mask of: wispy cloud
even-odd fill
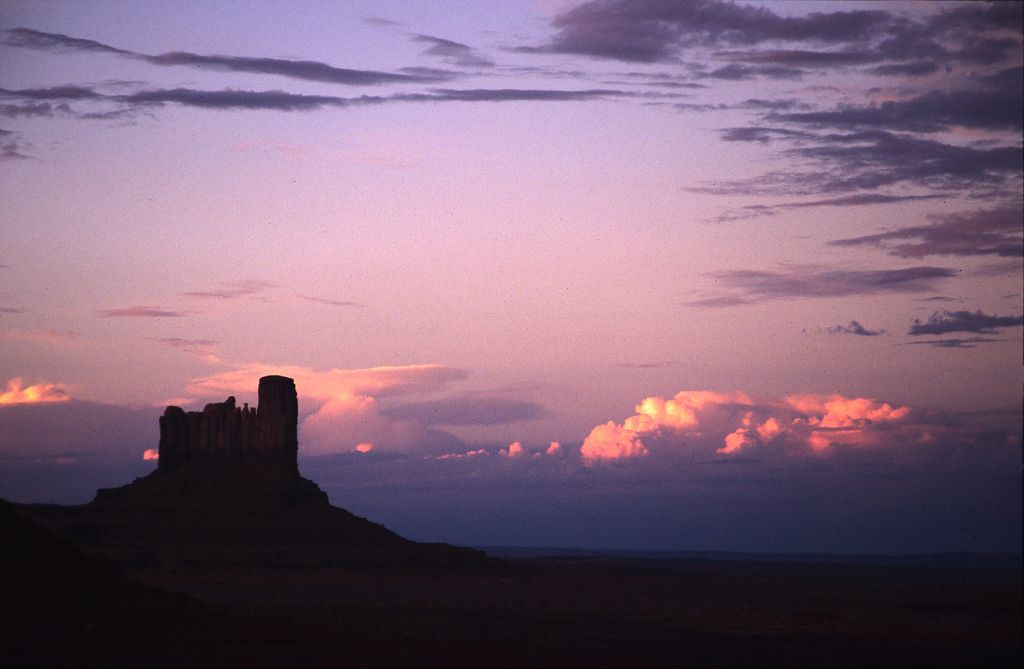
[[[711,307],[734,306],[769,300],[838,297],[891,293],[908,293],[934,290],[934,283],[942,279],[954,277],[958,272],[949,268],[919,266],[901,269],[885,270],[825,270],[818,268],[798,268],[782,272],[742,270],[720,272],[709,275],[726,291],[690,302],[692,306]]]
[[[632,362],[627,362],[616,364],[617,367],[625,369],[648,369],[671,368],[679,365],[679,362],[674,360],[664,360],[662,361]]]
[[[117,48],[91,40],[73,37],[57,33],[48,33],[25,28],[17,28],[7,31],[5,45],[61,52],[80,51],[107,53],[144,61],[154,66],[182,66],[194,68],[280,76],[300,80],[360,86],[396,83],[419,83],[442,80],[436,73],[432,75],[361,70],[335,67],[318,61],[224,55],[208,55],[185,52],[172,52],[156,55],[150,55]]]
[[[930,340],[926,340],[907,342],[907,344],[916,345],[925,345],[937,348],[958,349],[964,349],[975,348],[978,344],[998,342],[1002,340],[986,337],[973,337],[969,338],[957,338]]]
[[[100,314],[104,317],[132,317],[155,318],[184,317],[188,312],[176,311],[155,306],[133,306],[123,308],[100,310]]]
[[[470,46],[450,40],[429,35],[417,34],[412,39],[417,42],[424,43],[429,45],[422,53],[426,55],[438,57],[451,64],[463,67],[494,67],[493,61],[481,55]]]
[[[940,335],[953,332],[992,333],[997,329],[1020,326],[1024,325],[1024,316],[1001,316],[984,314],[981,310],[971,312],[966,310],[934,312],[925,323],[916,319],[907,332],[910,335]]]
[[[221,282],[219,288],[197,291],[188,291],[180,293],[182,296],[196,298],[229,300],[254,297],[274,286],[274,284],[262,281],[252,280],[241,280],[243,281]]]
[[[214,353],[215,340],[205,339],[193,339],[174,337],[153,339],[154,341],[199,358],[210,364],[215,364],[221,361]]]
[[[300,294],[296,294],[295,297],[311,303],[319,304],[338,307],[352,307],[361,308],[366,306],[356,302],[344,300],[338,300]]]
[[[907,258],[919,258],[929,255],[971,256],[992,255],[1019,258],[1024,256],[1024,211],[1018,206],[931,217],[934,221],[928,225],[902,227],[888,232],[833,241],[832,246],[854,246],[863,245],[874,246],[887,250],[892,255]]]

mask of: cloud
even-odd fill
[[[869,330],[855,320],[851,320],[847,326],[838,325],[826,328],[825,332],[828,334],[848,334],[862,336],[876,336],[884,334],[885,330]]]
[[[615,366],[626,369],[653,369],[674,367],[679,365],[679,362],[674,360],[667,360],[663,361],[633,362],[620,363]]]
[[[848,130],[873,128],[920,132],[938,132],[955,126],[991,130],[1021,130],[1024,114],[1024,88],[1021,84],[1022,68],[1014,68],[1017,85],[985,87],[977,89],[949,90],[934,90],[922,95],[904,100],[889,100],[881,103],[862,106],[845,105],[832,111],[770,113],[765,118],[769,121],[821,128],[826,127]]]
[[[331,96],[294,94],[278,90],[265,91],[225,90],[215,91],[177,88],[140,91],[112,98],[125,104],[144,105],[171,103],[207,109],[237,109],[291,111],[308,111],[330,107],[342,108],[357,105],[371,105],[406,102],[460,102],[581,101],[633,95],[624,91],[604,89],[569,90],[545,89],[433,89],[428,93],[409,93],[384,96],[365,96],[350,98]]]
[[[742,81],[760,78],[787,80],[799,80],[808,72],[802,69],[775,65],[748,65],[732,63],[699,75],[702,78],[708,78],[732,81]]]
[[[400,83],[415,83],[434,82],[452,78],[433,70],[428,73],[420,71],[415,74],[350,69],[334,67],[321,62],[314,61],[217,55],[206,55],[184,52],[172,52],[143,58],[147,63],[160,66],[185,66],[197,68],[247,73],[276,75],[301,80],[360,86]]]
[[[989,255],[1019,258],[1024,256],[1024,227],[1020,224],[1024,217],[1024,213],[1019,206],[929,217],[934,221],[928,225],[903,227],[888,232],[845,239],[829,242],[836,246],[849,246],[868,245],[888,250],[891,255],[907,258],[921,258],[928,255],[974,256]]]
[[[363,307],[364,305],[351,301],[337,300],[306,295],[298,294],[293,297],[314,303],[338,307]]]
[[[511,458],[518,458],[526,456],[526,452],[520,441],[515,441],[510,444],[507,449],[501,449],[499,452],[499,456]]]
[[[0,405],[45,403],[54,402],[63,402],[69,400],[70,396],[56,384],[42,383],[25,386],[22,377],[16,377],[9,380],[6,385],[6,390],[0,393]]]
[[[149,448],[151,449],[145,449],[143,453],[143,461],[159,461],[159,449]]]
[[[893,195],[882,193],[858,193],[851,195],[800,202],[787,202],[770,204],[747,205],[738,209],[730,210],[708,220],[710,222],[719,223],[746,220],[767,216],[772,216],[784,211],[807,208],[830,207],[847,207],[910,202],[924,200],[940,199],[947,196],[942,193],[919,195]]]
[[[76,332],[66,331],[42,330],[5,330],[0,332],[0,339],[11,341],[21,341],[46,344],[56,346],[69,346],[74,344],[79,340],[79,336]]]
[[[972,312],[965,310],[951,312],[947,311],[936,312],[931,315],[926,323],[916,319],[907,332],[910,335],[940,335],[953,332],[992,333],[997,329],[1024,325],[1024,316],[1000,316],[984,314],[981,310]]]
[[[274,286],[274,284],[261,281],[249,280],[222,282],[220,288],[203,291],[191,291],[179,293],[184,297],[204,298],[230,300],[246,297],[252,297]]]
[[[924,188],[934,193],[999,188],[1009,177],[1020,179],[1022,151],[1019,146],[999,146],[983,148],[956,145],[878,130],[844,133],[812,134],[780,128],[755,127],[742,132],[734,128],[723,130],[723,138],[732,141],[758,141],[782,140],[792,145],[780,155],[814,169],[777,170],[749,179],[723,182],[713,186],[687,189],[696,192],[730,195],[810,195],[874,190],[879,188],[910,185]]]
[[[191,355],[195,356],[210,364],[216,364],[221,361],[213,352],[213,348],[216,342],[208,339],[191,339],[175,337],[153,339],[157,342]]]
[[[48,33],[25,28],[15,28],[7,31],[7,36],[3,43],[9,46],[47,50],[51,50],[59,52],[80,51],[133,56],[133,52],[120,49],[91,40],[73,37],[58,33]]]
[[[188,312],[175,311],[153,306],[133,306],[124,308],[101,310],[99,313],[104,317],[153,317],[157,318],[172,317],[184,317]]]
[[[149,55],[117,48],[87,39],[76,38],[56,33],[47,33],[24,28],[8,30],[5,45],[62,52],[81,51],[113,54],[143,61],[156,66],[183,66],[202,69],[282,76],[300,80],[361,86],[395,83],[422,83],[449,78],[433,75],[386,72],[340,68],[316,61],[222,55],[208,55],[185,52],[172,52],[156,55]]]
[[[998,342],[1003,340],[983,337],[972,337],[970,338],[958,338],[931,340],[912,341],[907,343],[913,345],[926,345],[938,348],[953,348],[962,349],[975,348],[977,344]]]
[[[603,462],[659,456],[676,457],[730,457],[755,452],[782,458],[833,455],[847,448],[898,448],[903,439],[928,441],[940,427],[915,416],[911,409],[864,397],[848,397],[838,394],[794,394],[775,401],[755,400],[743,392],[725,393],[702,391],[681,391],[671,398],[649,396],[635,407],[636,414],[619,424],[612,421],[596,426],[584,442],[580,455],[588,466]]]
[[[414,41],[431,45],[423,51],[423,55],[435,56],[443,59],[448,63],[464,67],[494,67],[494,62],[487,58],[482,56],[469,46],[461,43],[428,35],[418,34],[413,36]]]
[[[798,268],[783,272],[743,270],[718,272],[711,274],[715,281],[729,291],[690,302],[693,306],[712,307],[742,305],[767,300],[817,298],[880,294],[892,292],[905,293],[934,290],[934,283],[939,280],[956,276],[956,270],[940,267],[918,266],[891,270],[824,270],[817,268]]]
[[[0,306],[0,313],[17,314],[27,313],[24,308],[16,307]]]
[[[350,452],[360,443],[374,443],[374,452],[450,451],[463,445],[461,441],[448,433],[433,428],[417,417],[392,417],[383,412],[379,401],[386,398],[437,392],[468,375],[464,370],[438,365],[415,365],[358,369],[331,369],[323,370],[287,365],[251,364],[191,380],[186,389],[187,394],[196,398],[222,398],[228,395],[253,396],[260,377],[274,373],[295,379],[301,409],[310,411],[300,422],[300,454],[319,455]]]
[[[594,0],[574,7],[555,16],[551,23],[558,31],[547,45],[522,49],[527,51],[553,53],[568,53],[635,62],[671,61],[677,58],[682,48],[695,46],[736,45],[751,45],[769,41],[815,41],[820,43],[839,44],[864,40],[872,36],[891,22],[892,16],[885,11],[866,10],[814,13],[797,17],[783,17],[766,8],[709,0],[685,2],[634,2],[630,0]]]
[[[531,402],[514,400],[499,396],[475,394],[464,394],[446,398],[387,407],[381,410],[382,415],[399,420],[415,420],[427,425],[449,426],[462,425],[496,425],[537,419],[545,415],[541,406]]]

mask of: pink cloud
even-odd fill
[[[511,458],[523,457],[526,453],[520,441],[516,441],[511,443],[507,449],[502,449],[499,451],[499,455]]]
[[[186,315],[186,312],[176,311],[154,306],[134,306],[125,308],[101,310],[100,314],[105,317],[153,317],[157,318],[176,317],[182,317]]]
[[[5,392],[0,392],[0,405],[57,402],[67,401],[71,398],[64,390],[55,384],[45,383],[24,386],[23,379],[18,376],[7,381]]]
[[[7,330],[0,332],[0,338],[10,341],[21,341],[46,344],[56,346],[71,346],[75,344],[79,338],[78,334],[70,331],[36,330]]]
[[[742,392],[683,391],[668,399],[657,396],[647,397],[636,406],[636,413],[619,424],[613,421],[594,427],[580,451],[585,464],[647,456],[655,445],[675,444],[674,448],[706,449],[708,444],[714,444],[714,455],[726,457],[766,448],[782,454],[804,454],[827,455],[837,448],[853,447],[864,448],[894,447],[907,440],[922,444],[932,437],[931,428],[914,423],[911,409],[868,398],[838,395],[795,394],[778,401],[759,401]]]
[[[159,460],[159,453],[158,449],[149,448],[145,450],[143,454],[143,460],[150,461]]]
[[[545,454],[549,456],[557,456],[562,454],[563,450],[560,443],[556,441],[552,441],[548,447],[545,451]]]

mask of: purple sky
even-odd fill
[[[0,496],[21,501],[85,502],[99,485],[117,485],[154,468],[142,453],[158,445],[157,417],[167,402],[193,409],[231,394],[253,403],[260,374],[292,375],[300,396],[300,467],[339,504],[414,538],[469,543],[689,549],[870,551],[1019,550],[1021,538],[1022,270],[1022,7],[1018,3],[595,2],[282,3],[207,3],[189,12],[158,2],[47,3],[6,0],[0,10]]]

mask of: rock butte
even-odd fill
[[[327,495],[314,482],[298,474],[297,397],[294,380],[281,376],[264,376],[259,383],[257,408],[237,407],[234,396],[224,402],[207,404],[201,412],[187,412],[169,405],[160,419],[159,465],[155,471],[122,487],[98,490],[95,500],[83,506],[23,505],[30,517],[69,534],[84,550],[128,564],[174,564],[186,566],[318,566],[344,564],[480,564],[490,561],[482,552],[451,545],[411,542],[382,526],[330,504]]]

